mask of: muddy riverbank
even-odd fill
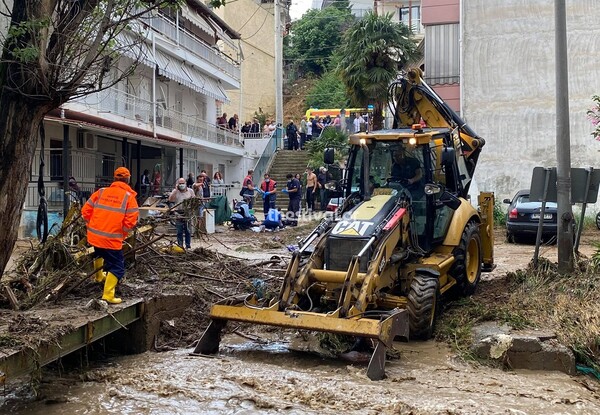
[[[585,376],[571,376],[557,372],[508,371],[463,360],[446,344],[435,342],[395,343],[401,357],[386,364],[387,379],[374,383],[365,376],[366,363],[332,359],[290,351],[290,333],[269,330],[241,328],[240,335],[228,334],[222,343],[220,354],[213,358],[191,357],[191,342],[200,336],[208,304],[194,304],[183,316],[163,321],[155,344],[161,353],[153,351],[134,356],[110,357],[69,366],[54,365],[44,370],[40,383],[25,384],[6,393],[0,410],[17,414],[216,414],[329,414],[340,413],[485,414],[489,413],[538,414],[600,414],[600,391],[596,382]],[[294,243],[298,235],[291,233],[260,234],[227,232],[201,242],[207,249],[256,261],[268,259],[275,255],[285,259],[289,254],[287,246]],[[495,249],[497,268],[491,274],[484,274],[484,281],[500,279],[510,272],[525,268],[533,253],[533,245],[506,244],[499,229]],[[190,277],[179,276],[174,279],[156,281],[155,290],[189,282]],[[581,251],[588,256],[594,252],[592,235],[583,241]],[[556,259],[556,246],[542,247],[541,254],[552,261]],[[136,285],[130,280],[124,294],[135,292]],[[218,282],[212,280],[207,288],[218,293]],[[93,290],[85,294],[93,299]],[[36,399],[30,385],[35,388]]]
[[[150,352],[135,356],[115,358],[80,375],[69,374],[59,378],[57,372],[47,374],[39,390],[41,401],[13,403],[5,408],[14,414],[46,415],[63,414],[226,414],[430,414],[600,414],[600,402],[597,387],[585,378],[575,378],[556,372],[505,371],[459,361],[446,345],[433,342],[395,344],[401,355],[399,360],[388,362],[386,379],[375,383],[366,378],[364,365],[317,357],[306,353],[288,352],[285,342],[273,342],[262,346],[233,335],[225,338],[221,354],[214,358],[191,357],[186,349],[157,354]]]

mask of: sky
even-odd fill
[[[301,18],[304,13],[312,7],[313,0],[292,0],[290,8],[290,16],[292,20],[296,20]]]

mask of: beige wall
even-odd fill
[[[511,196],[517,189],[529,187],[533,168],[537,166],[556,167],[555,39],[553,2],[544,0],[464,0],[463,5],[463,116],[478,134],[487,139],[474,177],[480,190],[495,191],[498,199]],[[597,0],[572,0],[567,2],[567,14],[569,78],[564,80],[569,86],[571,149],[572,167],[589,167],[600,168],[600,145],[590,134],[593,128],[586,116],[586,110],[592,106],[591,95],[600,93],[600,79],[598,67],[600,60],[600,8]]]
[[[274,114],[275,110],[274,22],[273,11],[273,4],[258,4],[252,0],[239,0],[218,9],[213,9],[231,28],[241,34],[241,46],[243,57],[241,69],[242,73],[241,92],[236,90],[227,90],[231,102],[223,107],[228,116],[238,113],[241,123],[250,119],[259,106],[265,113]],[[240,101],[242,106],[240,111]]]

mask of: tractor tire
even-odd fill
[[[455,262],[448,273],[457,281],[458,295],[465,297],[474,294],[481,276],[482,260],[482,256],[481,239],[479,231],[479,225],[475,222],[469,222],[465,227],[459,244],[453,251]],[[513,235],[513,241],[517,237]]]
[[[412,281],[408,295],[406,308],[409,314],[410,340],[427,340],[432,337],[438,310],[439,288],[439,279],[429,275],[424,275],[417,272]]]

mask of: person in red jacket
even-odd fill
[[[270,208],[275,208],[276,198],[276,186],[277,184],[275,180],[271,179],[268,173],[264,173],[264,180],[261,184],[260,187],[263,197],[263,207],[265,218]]]
[[[136,226],[139,214],[136,193],[129,185],[131,174],[127,168],[119,167],[114,171],[114,181],[110,187],[100,189],[93,193],[81,210],[82,216],[86,222],[87,228],[87,240],[93,247],[97,258],[94,262],[94,266],[97,271],[96,276],[96,281],[105,283],[102,299],[112,304],[117,304],[123,301],[119,298],[115,298],[115,290],[118,283],[124,275],[125,271],[122,245],[129,232]]]

